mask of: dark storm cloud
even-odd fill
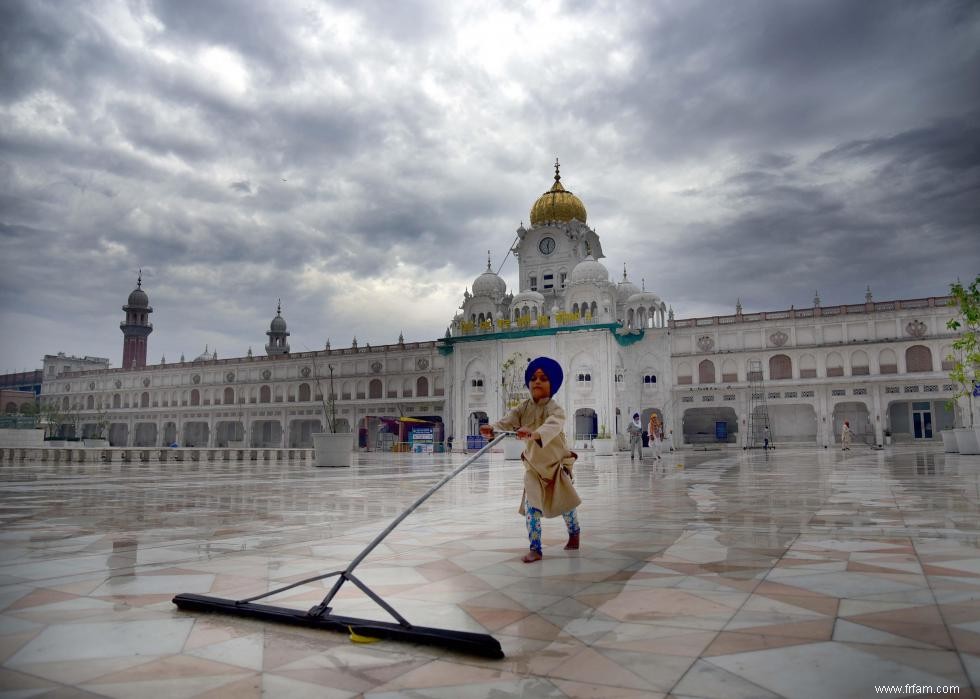
[[[729,177],[716,194],[738,201],[738,215],[720,227],[693,227],[685,244],[693,239],[707,250],[726,250],[714,282],[688,294],[708,305],[712,296],[730,289],[757,308],[766,306],[774,284],[799,306],[809,304],[809,286],[820,287],[824,303],[852,303],[866,283],[875,286],[879,298],[936,294],[956,275],[967,279],[979,271],[980,211],[980,129],[977,119],[971,116],[889,136],[840,144],[789,175],[783,171],[746,171]],[[878,276],[882,270],[895,270],[893,275]],[[684,287],[682,278],[667,278]]]
[[[392,342],[391,312],[403,313],[407,340],[441,336],[465,287],[485,269],[487,248],[499,266],[534,199],[551,185],[550,163],[560,155],[564,183],[585,201],[613,271],[627,260],[635,282],[642,277],[682,315],[730,311],[739,295],[748,311],[809,304],[816,287],[826,303],[859,302],[868,283],[878,298],[942,293],[950,279],[973,277],[978,258],[980,13],[973,2],[569,2],[554,12],[542,4],[239,2],[56,3],[40,1],[0,3],[0,322],[13,329],[0,345],[0,370],[33,365],[41,354],[58,350],[118,357],[118,311],[140,268],[155,311],[151,355],[195,356],[208,341],[226,357],[261,348],[279,297],[297,347],[350,341]],[[502,272],[513,289],[517,264],[510,258]],[[35,337],[27,348],[12,337]]]

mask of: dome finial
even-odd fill
[[[277,299],[277,316],[281,316],[281,299]]]
[[[558,157],[556,155],[555,166],[555,182],[559,182],[560,180],[560,166]]]
[[[141,288],[141,267],[139,268],[138,277],[138,283],[137,287],[140,288]]]
[[[487,270],[490,271],[492,270],[491,263],[491,252],[492,251],[488,250],[488,255]]]
[[[624,282],[627,281],[627,266],[625,262],[624,263],[623,278]]]
[[[645,293],[645,278],[641,278],[641,291],[644,291]]]

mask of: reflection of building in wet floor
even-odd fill
[[[108,583],[112,584],[120,582],[122,578],[133,576],[137,560],[139,541],[134,538],[121,538],[112,540],[112,551],[107,560],[107,566],[109,573]]]

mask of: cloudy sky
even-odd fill
[[[439,338],[491,250],[496,269],[535,198],[551,185],[554,158],[562,161],[563,183],[584,200],[614,280],[627,262],[631,279],[659,293],[681,317],[732,312],[738,296],[747,311],[809,306],[817,289],[825,305],[862,302],[867,284],[878,300],[943,294],[957,277],[972,279],[980,270],[980,7],[977,3],[828,0],[777,2],[494,2],[269,0],[46,2],[0,2],[0,372],[37,368],[44,353],[90,354],[121,362],[121,309],[140,269],[154,310],[149,361],[197,356],[206,344],[224,358],[260,350],[280,297],[293,351],[368,342],[372,344]],[[501,273],[513,289],[517,266],[510,257]]]

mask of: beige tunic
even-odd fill
[[[493,425],[494,429],[515,431],[520,427],[540,433],[541,443],[527,440],[522,457],[525,468],[524,486],[526,499],[532,507],[540,509],[545,517],[556,517],[577,507],[581,502],[572,482],[572,468],[577,455],[568,449],[564,432],[565,412],[555,401],[550,399],[542,405],[527,399],[514,408],[503,418]],[[524,497],[518,510],[524,515]]]

